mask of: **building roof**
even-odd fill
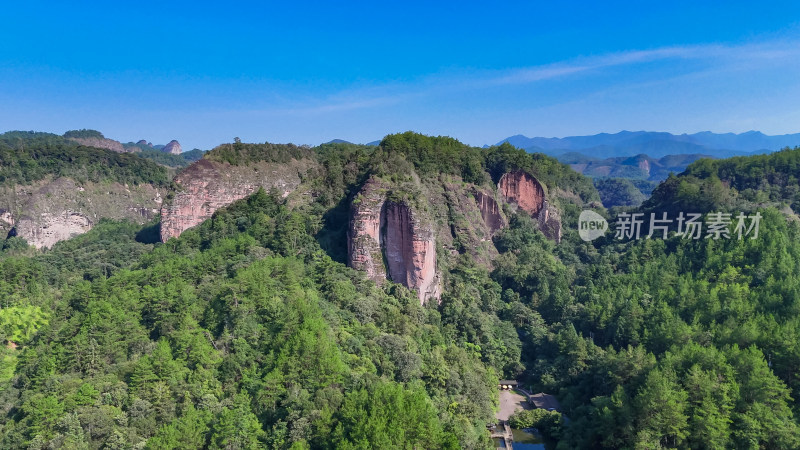
[[[518,384],[519,383],[515,380],[500,380],[499,383],[501,385],[508,385],[517,386]]]
[[[530,397],[530,402],[534,404],[538,408],[544,409],[548,410],[553,409],[559,412],[561,408],[559,403],[553,395],[542,393],[537,394],[532,394]]]

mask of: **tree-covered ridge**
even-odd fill
[[[211,150],[202,156],[210,161],[224,162],[234,165],[245,165],[256,162],[262,161],[276,163],[283,163],[293,159],[313,158],[314,153],[309,146],[297,146],[293,144],[274,144],[268,143],[262,144],[242,143],[237,137],[234,143],[220,145]]]
[[[693,163],[679,176],[671,176],[654,191],[652,197],[644,204],[649,207],[667,210],[677,210],[691,206],[699,206],[699,211],[704,212],[722,209],[750,209],[754,205],[786,205],[796,212],[800,210],[800,147],[767,154],[744,157],[736,157],[718,160],[702,159]]]
[[[0,447],[88,446],[95,447],[148,442],[147,447],[276,448],[364,448],[401,443],[408,447],[439,448],[475,447],[489,443],[482,426],[489,420],[497,374],[483,365],[474,350],[460,346],[442,331],[436,308],[422,308],[413,294],[396,284],[381,290],[356,272],[330,260],[319,248],[311,233],[315,225],[263,191],[217,214],[202,226],[142,255],[133,266],[116,267],[108,273],[70,263],[66,253],[48,258],[3,257],[2,263],[16,265],[16,277],[7,272],[8,289],[33,290],[37,295],[20,295],[10,307],[38,307],[51,312],[39,329],[38,338],[22,346],[16,371],[4,385]],[[84,245],[95,246],[120,226],[111,223],[86,235]],[[51,264],[60,273],[85,274],[66,285],[46,281]],[[98,260],[116,259],[114,251],[96,254]],[[98,245],[112,247],[126,241],[118,239]]]
[[[793,149],[787,147],[781,151],[765,154],[716,160],[704,159],[699,160],[689,165],[683,175],[696,177],[702,179],[715,176],[730,183],[730,186],[740,191],[748,189],[760,189],[765,183],[784,187],[792,184],[797,185],[800,174],[800,146]]]
[[[150,148],[144,148],[141,150],[136,152],[135,155],[141,158],[153,161],[158,164],[172,168],[179,169],[189,166],[193,162],[202,158],[204,152],[198,149],[196,149],[177,155]]]
[[[443,174],[460,176],[464,181],[478,185],[488,182],[487,173],[495,184],[503,174],[518,169],[527,171],[548,187],[561,189],[575,193],[585,202],[597,200],[597,194],[589,178],[575,172],[567,165],[552,157],[537,153],[530,154],[507,143],[485,149],[467,146],[450,137],[433,137],[411,132],[386,136],[380,143],[380,149],[387,154],[385,160],[396,154],[412,164],[420,176],[437,176]]]
[[[322,176],[347,176],[350,181],[364,181],[364,173],[388,177],[408,177],[412,171],[423,179],[434,179],[442,175],[451,175],[459,177],[465,182],[481,185],[498,181],[504,173],[518,169],[528,171],[548,187],[557,188],[577,194],[585,202],[599,199],[590,179],[571,170],[569,166],[543,154],[530,154],[507,143],[485,149],[468,146],[453,138],[440,136],[434,137],[412,132],[386,135],[378,147],[343,143],[328,143],[316,147],[296,146],[292,144],[249,144],[238,141],[218,146],[206,153],[203,157],[212,161],[225,162],[234,165],[244,165],[260,161],[284,163],[292,159],[313,159],[322,163],[327,169]],[[359,172],[361,176],[352,177],[354,172]]]
[[[134,184],[151,184],[162,186],[170,184],[167,169],[131,154],[121,154],[106,150],[83,146],[55,134],[35,132],[12,131],[0,134],[0,185],[27,184],[49,177],[68,177],[80,182],[89,181],[97,182],[106,181]]]
[[[63,137],[69,139],[83,139],[92,138],[105,139],[104,135],[100,132],[96,130],[86,129],[82,129],[78,130],[71,130],[64,133]]]
[[[594,184],[600,196],[601,200],[606,208],[617,206],[638,206],[648,198],[637,187],[632,181],[626,178],[599,178],[594,180]]]

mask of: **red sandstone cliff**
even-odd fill
[[[347,235],[348,257],[348,265],[358,270],[364,271],[370,279],[379,283],[386,279],[386,272],[383,262],[383,256],[381,244],[382,238],[380,234],[383,208],[386,190],[382,188],[380,181],[371,177],[365,184],[351,205],[350,222]]]
[[[173,181],[180,186],[171,201],[165,202],[161,209],[161,238],[164,242],[173,237],[177,237],[185,230],[201,223],[210,217],[216,210],[248,196],[261,187],[267,190],[275,188],[285,196],[294,191],[301,182],[300,175],[308,165],[307,161],[292,160],[282,164],[262,162],[239,166],[201,159],[190,166],[178,175]]]
[[[351,218],[348,233],[348,264],[352,267],[366,272],[369,277],[377,282],[381,282],[387,278],[416,291],[421,303],[440,296],[439,277],[436,268],[436,247],[433,229],[420,216],[417,211],[406,203],[386,200],[387,188],[379,179],[370,178],[354,200],[351,209]]]
[[[546,199],[543,187],[535,178],[526,172],[518,170],[504,174],[498,185],[498,189],[505,200],[516,205],[537,220],[541,231],[549,238],[559,243],[562,235],[560,216],[556,209],[552,207]]]
[[[519,170],[507,173],[501,178],[498,187],[501,194],[508,202],[514,203],[535,218],[544,205],[545,199],[545,195],[543,187],[534,177],[527,173]]]

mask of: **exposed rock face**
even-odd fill
[[[534,177],[523,171],[508,172],[501,178],[498,187],[499,191],[508,202],[517,204],[519,208],[527,212],[537,220],[540,230],[550,239],[560,242],[562,233],[560,216],[555,208],[551,207],[546,199],[543,187]]]
[[[474,195],[475,199],[482,216],[484,223],[492,235],[500,229],[506,226],[506,223],[499,206],[491,194],[481,189],[474,189]]]
[[[50,247],[58,242],[86,232],[102,218],[126,219],[143,224],[156,216],[161,203],[161,196],[157,189],[151,185],[129,186],[116,183],[89,183],[79,184],[68,178],[58,178],[51,180],[42,180],[31,185],[7,187],[0,189],[0,207],[5,211],[0,214],[0,229],[5,230],[13,226],[18,235],[37,248]]]
[[[388,278],[417,292],[421,303],[440,296],[439,276],[436,269],[436,247],[433,229],[410,206],[403,202],[387,201],[386,196],[387,190],[378,179],[371,178],[364,186],[351,207],[351,219],[348,234],[348,263],[351,267],[365,271],[370,278],[379,283]]]
[[[545,199],[544,189],[540,183],[534,177],[527,173],[519,170],[504,174],[499,183],[498,188],[503,197],[509,202],[514,203],[534,217],[538,215],[539,211],[543,208]]]
[[[248,196],[261,187],[267,190],[277,188],[285,198],[300,185],[300,174],[306,170],[308,162],[295,160],[282,164],[261,162],[245,166],[233,166],[229,164],[201,159],[179,174],[174,180],[180,187],[179,191],[174,193],[174,198],[161,207],[161,238],[164,242],[173,237],[177,237],[185,230],[195,226],[210,218],[216,210]]]
[[[47,247],[51,247],[59,241],[68,239],[86,232],[92,228],[93,224],[87,216],[75,211],[63,210],[56,214],[46,212],[34,217],[28,216],[21,217],[17,226],[15,227],[18,235],[24,238],[31,244],[38,248]]]
[[[432,230],[427,230],[420,225],[407,205],[403,203],[386,202],[383,207],[382,218],[382,228],[385,232],[384,241],[386,263],[390,279],[418,292],[421,303],[431,297],[439,298],[438,277],[436,273],[436,254],[435,241]]]
[[[126,151],[122,143],[111,139],[95,137],[89,138],[67,138],[67,139],[78,143],[82,145],[91,147],[107,149],[115,152],[122,153],[126,152]]]
[[[638,167],[642,170],[648,175],[650,175],[650,171],[651,169],[649,161],[647,159],[643,159],[638,163]]]
[[[171,140],[161,151],[172,154],[179,155],[182,153],[182,148],[180,144],[177,140]]]
[[[539,228],[545,236],[557,242],[560,242],[562,237],[562,231],[560,214],[557,209],[550,206],[548,201],[546,199],[544,206],[538,215],[537,219]]]
[[[347,235],[348,247],[348,266],[365,272],[370,279],[379,283],[386,279],[386,270],[383,263],[381,228],[385,191],[376,179],[370,178],[363,187],[357,198],[351,205],[351,217]]]
[[[152,144],[147,141],[143,139],[135,143],[138,145],[151,147],[152,149]]]
[[[0,209],[0,222],[2,222],[4,226],[5,225],[10,227],[14,225],[14,220],[12,215],[9,211],[2,209]]]

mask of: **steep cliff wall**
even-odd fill
[[[536,217],[544,205],[545,195],[543,187],[534,177],[527,173],[522,171],[513,171],[503,175],[498,184],[498,188],[502,196],[509,202],[517,204],[520,208],[527,212],[532,216]]]
[[[212,216],[216,210],[248,196],[261,187],[267,190],[275,188],[286,197],[302,183],[300,176],[307,168],[310,162],[293,159],[285,163],[277,163],[257,162],[245,165],[237,165],[201,159],[182,171],[174,180],[179,187],[170,200],[164,203],[161,209],[161,238],[164,242],[173,237],[177,237],[185,230],[201,223]]]
[[[377,282],[389,279],[416,291],[422,304],[432,298],[438,299],[440,295],[439,277],[436,265],[436,242],[433,227],[423,219],[422,214],[405,201],[388,200],[389,186],[376,178],[370,178],[353,201],[351,208],[351,216],[348,234],[348,264],[352,267],[366,272],[369,277]]]
[[[562,233],[560,215],[556,209],[546,200],[544,189],[537,179],[526,172],[517,170],[503,175],[498,184],[499,191],[506,201],[516,204],[519,208],[529,213],[538,223],[540,230],[550,239],[560,242]]]
[[[506,222],[497,203],[491,193],[490,193],[482,189],[475,188],[473,192],[476,202],[481,213],[481,216],[485,225],[488,229],[490,233],[490,237],[497,231],[506,226]]]
[[[379,283],[386,279],[386,270],[383,263],[383,257],[381,241],[381,226],[383,207],[385,200],[386,191],[377,179],[370,178],[365,184],[351,205],[350,222],[347,235],[348,257],[348,265],[358,270],[364,271],[370,279]]]
[[[119,219],[127,219],[142,224],[154,218],[157,213],[162,201],[161,193],[151,185],[130,186],[117,183],[78,183],[70,178],[59,178],[42,180],[31,185],[16,185],[0,189],[0,209],[4,211],[0,216],[0,230],[7,232],[9,226],[15,227],[18,236],[23,238],[37,248],[50,247],[58,242],[86,232],[102,218]]]
[[[439,298],[438,277],[436,271],[436,245],[433,231],[423,225],[409,206],[404,203],[386,202],[383,207],[382,218],[384,237],[385,258],[390,279],[417,291],[422,304],[429,298]]]

